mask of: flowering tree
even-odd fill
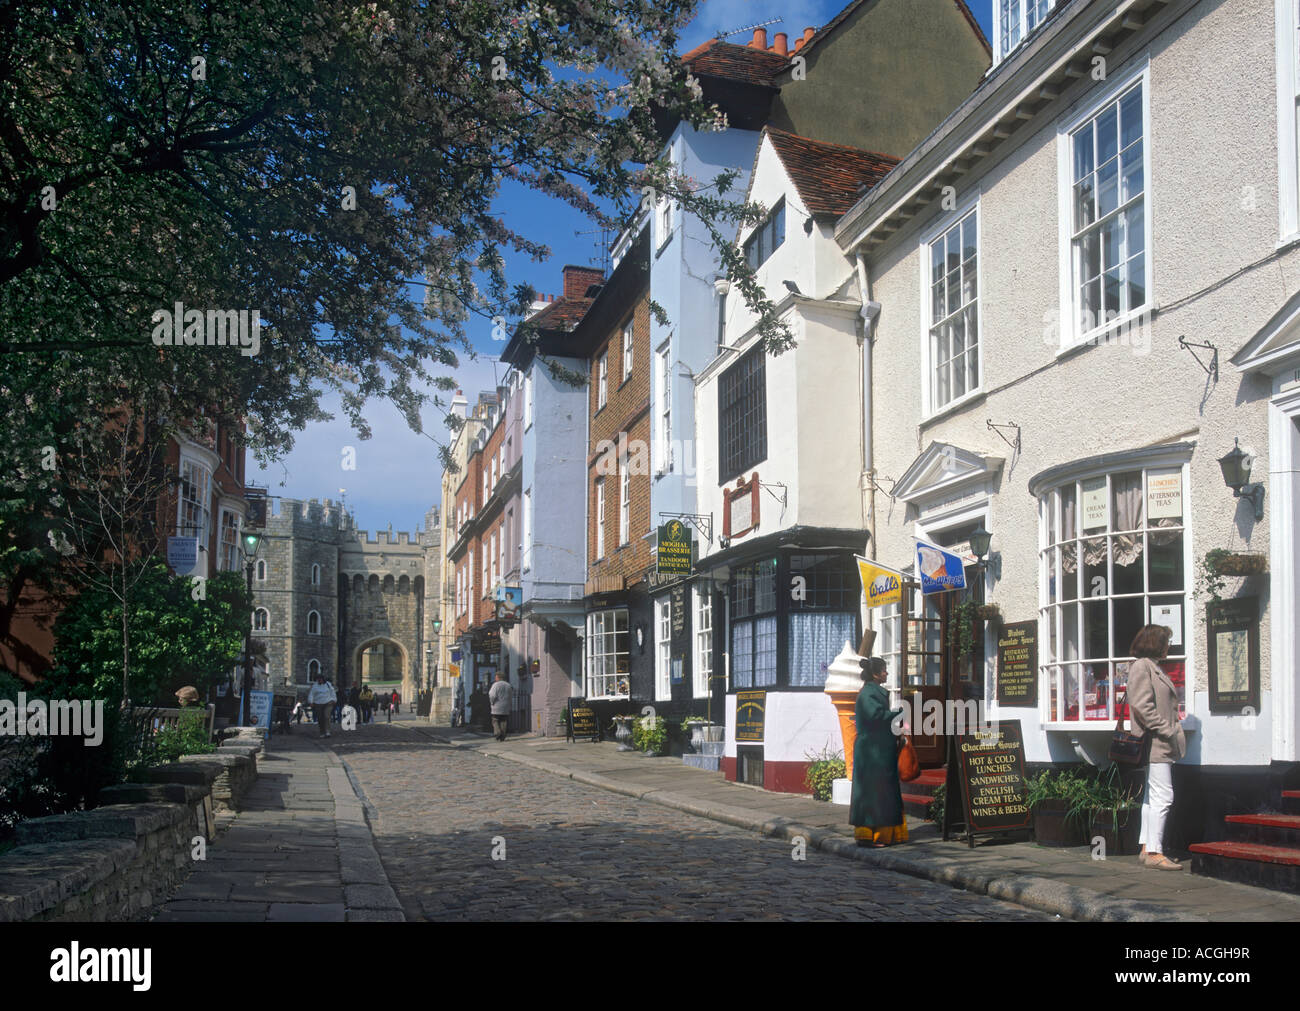
[[[267,0],[251,7],[164,0],[137,0],[116,7],[77,0],[54,5],[14,0],[0,10],[0,262],[0,397],[22,423],[0,450],[0,601],[0,636],[23,584],[40,578],[55,555],[44,514],[70,487],[58,456],[133,388],[149,388],[168,417],[246,417],[251,445],[264,458],[282,454],[307,421],[321,418],[320,391],[337,390],[350,423],[365,438],[364,404],[373,397],[390,398],[418,431],[422,406],[456,385],[446,374],[470,348],[466,328],[470,317],[520,319],[534,293],[505,276],[504,251],[545,257],[544,240],[495,212],[506,179],[607,222],[627,221],[647,179],[729,234],[754,212],[726,202],[725,183],[710,192],[684,185],[654,164],[662,143],[655,111],[706,127],[717,120],[674,53],[698,0],[553,0],[549,3],[452,0],[427,3]],[[211,318],[257,309],[263,331],[257,349],[158,342],[157,313],[198,314],[192,337],[210,340]]]

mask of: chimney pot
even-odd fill
[[[754,30],[753,40],[750,45],[754,49],[767,50],[767,34],[765,28],[758,28]]]
[[[805,43],[809,42],[816,33],[817,29],[815,27],[809,26],[804,29],[803,38]]]
[[[805,44],[802,36],[796,39],[794,50],[797,53],[803,46]]]
[[[783,56],[788,54],[788,37],[786,32],[779,32],[775,34],[774,51],[778,54]]]

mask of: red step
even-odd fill
[[[1224,841],[1220,842],[1191,844],[1188,848],[1192,853],[1202,854],[1236,860],[1255,861],[1272,864],[1300,867],[1300,848],[1260,844]]]
[[[1285,798],[1300,799],[1300,790],[1284,790],[1281,795]]]
[[[915,818],[925,819],[930,804],[934,799],[930,795],[902,793],[902,799],[905,813]]]
[[[1300,815],[1270,814],[1254,814],[1252,815],[1231,815],[1225,816],[1225,822],[1246,825],[1287,829],[1300,829]]]

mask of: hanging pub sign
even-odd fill
[[[567,708],[566,741],[575,741],[579,738],[586,738],[592,741],[604,740],[596,713],[583,698],[569,697]]]
[[[1260,713],[1260,695],[1259,597],[1253,596],[1208,603],[1207,611],[1209,707],[1211,711],[1250,715]]]
[[[921,591],[924,595],[966,588],[963,559],[959,555],[934,545],[918,540],[916,565],[920,578]]]
[[[866,604],[870,608],[894,605],[901,602],[903,576],[900,572],[877,565],[874,561],[855,555]]]
[[[169,536],[167,540],[167,564],[178,574],[186,574],[192,571],[197,563],[197,550],[198,538],[191,536]]]
[[[266,490],[246,487],[244,491],[244,497],[246,505],[246,515],[244,521],[244,527],[257,529],[264,528],[266,524],[267,508],[268,502]]]
[[[997,637],[997,701],[999,706],[1033,707],[1037,705],[1038,697],[1037,644],[1038,624],[1035,620],[1004,625]]]
[[[659,526],[658,531],[656,559],[656,571],[661,574],[689,575],[692,568],[692,537],[689,529],[680,519],[674,519]]]
[[[522,588],[498,586],[496,590],[495,603],[495,618],[506,627],[512,627],[519,619],[522,602]]]
[[[743,690],[735,692],[736,704],[736,741],[761,743],[764,739],[766,690]]]
[[[945,842],[960,825],[969,847],[973,847],[976,835],[1012,833],[1029,830],[1032,825],[1025,780],[1025,756],[1020,720],[993,722],[977,729],[972,733],[952,737],[954,754],[948,761],[943,836]]]

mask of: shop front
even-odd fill
[[[646,582],[642,581],[627,589],[590,595],[585,598],[585,633],[583,637],[583,696],[595,712],[602,728],[608,730],[614,715],[641,714],[642,707],[654,704],[654,655],[652,645],[654,610]]]

